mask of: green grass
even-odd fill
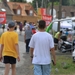
[[[56,66],[51,65],[53,66],[52,67],[51,74],[54,75],[73,75],[75,72],[75,63],[73,63],[73,60],[71,54],[70,56],[68,55],[60,55],[56,57],[57,59],[57,61]],[[55,70],[57,67],[58,71]],[[63,65],[64,65],[64,66],[63,67]]]

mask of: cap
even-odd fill
[[[8,24],[9,29],[10,28],[13,28],[15,26],[15,22],[14,21],[10,21]]]

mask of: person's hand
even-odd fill
[[[33,59],[33,56],[29,56],[31,57],[31,63]]]
[[[55,67],[56,63],[54,60],[54,65]]]
[[[20,60],[20,57],[18,55],[17,59],[19,63]]]
[[[52,61],[52,62],[55,67],[56,63],[53,59]]]
[[[34,58],[31,58],[31,63],[33,59]]]
[[[2,61],[2,55],[0,53],[0,61]]]
[[[26,43],[26,39],[24,42]]]

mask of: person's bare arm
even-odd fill
[[[30,52],[31,62],[33,58],[33,54],[34,48],[30,48]]]
[[[19,45],[17,44],[15,44],[16,50],[18,57],[17,56],[18,61],[20,61],[20,57],[19,50]]]
[[[24,28],[24,32],[26,30],[25,26]]]
[[[58,40],[60,40],[60,35],[61,37],[60,33],[58,36]]]
[[[2,53],[4,45],[2,44],[1,43],[0,55],[0,62],[2,59]]]
[[[53,58],[54,65],[56,65],[56,60],[55,49],[53,48],[50,49],[52,56],[52,60]]]

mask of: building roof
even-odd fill
[[[5,10],[6,14],[9,15],[13,15],[13,13],[8,5],[3,3],[4,2],[0,2],[0,11],[2,11],[2,9]]]
[[[11,10],[15,8],[16,9],[17,9],[19,5],[22,10],[21,12],[21,16],[27,16],[26,12],[24,11],[27,10],[33,10],[34,14],[35,17],[36,15],[36,13],[33,8],[31,4],[27,3],[14,2],[8,2],[8,4]]]

